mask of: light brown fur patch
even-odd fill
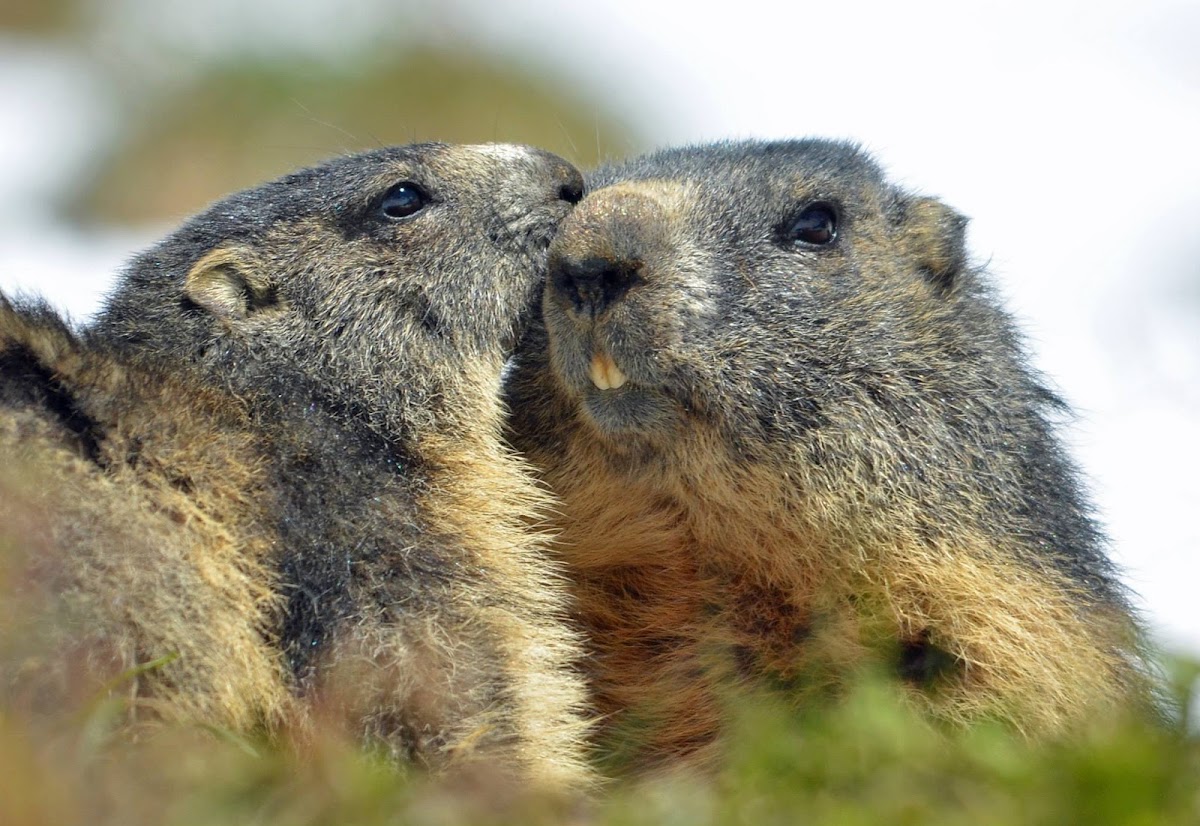
[[[133,699],[127,713],[177,721],[201,719],[239,731],[281,719],[289,705],[280,655],[270,644],[268,632],[280,607],[273,583],[270,533],[257,495],[261,488],[261,456],[233,410],[220,398],[170,379],[83,355],[46,331],[16,329],[14,316],[3,313],[2,347],[24,346],[60,368],[56,373],[102,408],[118,404],[124,409],[106,435],[100,462],[107,462],[111,473],[82,457],[73,445],[61,443],[61,430],[28,410],[0,411],[0,441],[7,470],[0,525],[26,525],[10,542],[37,537],[36,554],[25,558],[27,587],[43,588],[48,601],[37,606],[45,621],[35,635],[58,634],[61,640],[40,640],[28,656],[64,660],[51,670],[74,667],[65,658],[95,651],[106,661],[97,663],[96,688],[143,663],[170,656],[177,659],[113,686]],[[42,707],[59,702],[51,691],[35,698]],[[59,685],[60,692],[78,692],[78,687]],[[189,468],[186,477],[174,474],[177,468]],[[172,702],[156,702],[167,693]]]

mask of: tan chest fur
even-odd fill
[[[638,482],[609,468],[593,441],[572,442],[569,463],[551,468],[546,480],[564,498],[558,548],[570,568],[578,614],[590,644],[588,673],[603,721],[602,748],[643,768],[683,758],[691,764],[712,765],[720,753],[720,734],[741,691],[778,686],[794,704],[829,693],[862,668],[898,668],[909,658],[947,657],[957,664],[932,682],[908,681],[912,702],[953,723],[993,716],[1016,720],[1031,732],[1057,731],[1078,719],[1082,706],[1115,706],[1125,693],[1128,668],[1119,650],[1124,619],[1082,613],[1066,582],[1012,564],[993,538],[966,532],[931,548],[902,503],[888,503],[887,517],[875,518],[872,507],[825,493],[820,478],[776,471],[765,465],[738,463],[701,434],[669,475],[647,471]]]

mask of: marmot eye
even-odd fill
[[[428,204],[429,199],[423,188],[412,182],[402,182],[390,188],[385,194],[380,205],[380,210],[386,217],[396,220],[408,217],[418,212]]]
[[[788,239],[795,244],[829,245],[837,236],[837,212],[831,204],[824,202],[816,202],[805,207],[796,218],[788,230]]]

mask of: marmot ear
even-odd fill
[[[279,299],[275,285],[264,273],[253,251],[245,247],[231,246],[214,249],[205,255],[192,266],[185,279],[184,292],[188,299],[218,317],[229,319],[243,319],[258,311],[278,305]]]
[[[935,198],[919,197],[907,201],[903,206],[900,222],[903,249],[917,265],[931,284],[941,293],[949,291],[967,265],[967,257],[965,240],[967,219]]]

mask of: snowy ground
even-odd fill
[[[704,16],[688,5],[627,0],[578,4],[524,0],[503,5],[461,2],[466,31],[655,116],[664,144],[724,137],[825,135],[858,139],[875,152],[898,180],[945,199],[972,218],[972,252],[991,266],[1028,332],[1038,360],[1081,414],[1069,434],[1114,540],[1115,554],[1165,643],[1199,652],[1200,520],[1195,520],[1200,458],[1200,233],[1200,6],[1186,1],[1151,0],[1136,9],[1116,2],[890,3],[885,0],[805,5],[739,0],[726,17]],[[67,57],[0,40],[0,290],[36,290],[81,318],[95,307],[121,260],[158,233],[84,236],[55,223],[42,205],[87,162],[88,139],[112,127],[102,95],[89,87]],[[279,3],[281,15],[304,15],[303,9]],[[334,31],[309,19],[307,31]]]

